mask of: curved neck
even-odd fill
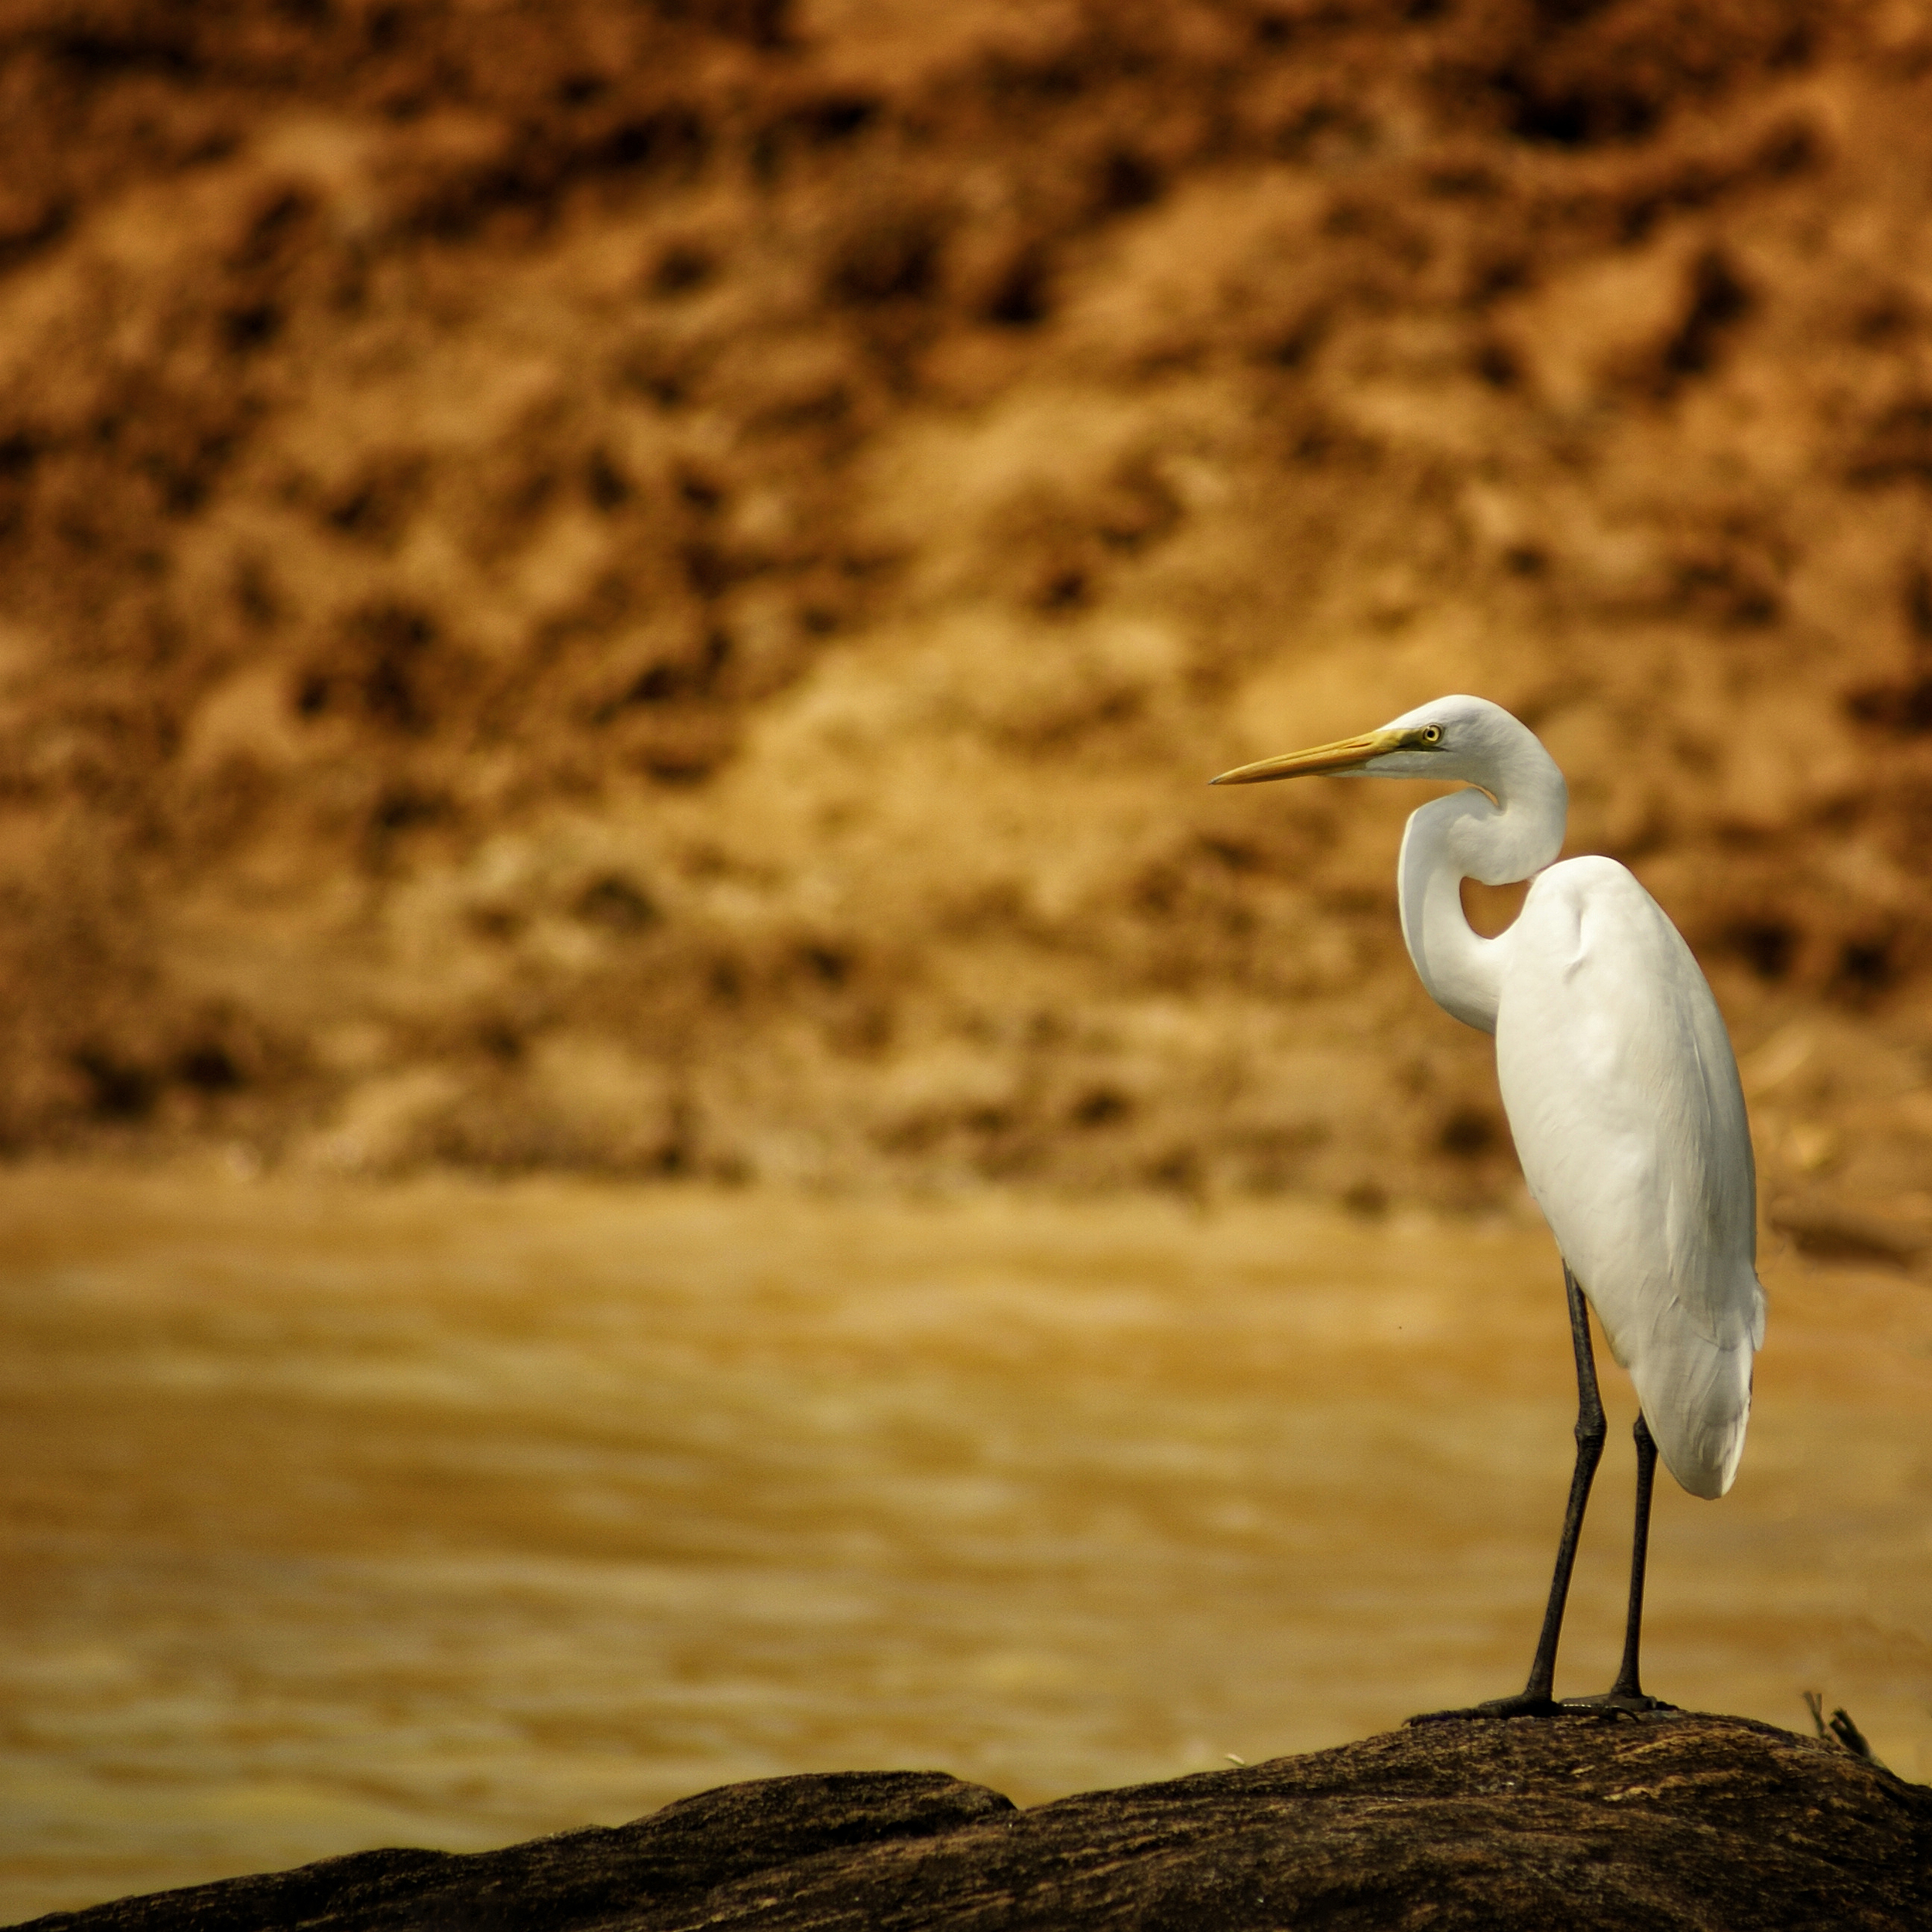
[[[1469,789],[1434,801],[1412,814],[1405,832],[1399,863],[1399,901],[1404,940],[1425,989],[1451,1015],[1486,1032],[1495,1031],[1505,936],[1484,940],[1468,925],[1459,892],[1463,877],[1498,886],[1527,879],[1553,862],[1560,852],[1566,815],[1566,790],[1560,770],[1527,732],[1493,786],[1495,799]]]

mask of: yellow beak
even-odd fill
[[[1420,734],[1386,728],[1318,747],[1264,759],[1223,773],[1209,781],[1213,785],[1250,784],[1305,776],[1348,773],[1359,770],[1375,757],[1406,748]]]

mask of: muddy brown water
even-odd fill
[[[920,1204],[437,1179],[386,1188],[36,1168],[0,1177],[5,1568],[0,1590],[0,1910],[9,1917],[389,1842],[474,1849],[588,1821],[616,1822],[716,1783],[814,1767],[941,1767],[1026,1801],[1331,1744],[1519,1683],[1567,1477],[1572,1397],[1559,1274],[1539,1228],[1396,1217],[1375,1224],[1308,1207],[976,1199]],[[1768,1257],[1774,1313],[1743,1475],[1719,1505],[1659,1489],[1647,1661],[1651,1688],[1678,1702],[1803,1726],[1804,1688],[1846,1706],[1896,1770],[1932,1777],[1932,1289]],[[1614,1438],[1578,1577],[1562,1687],[1600,1689],[1616,1662],[1631,1475],[1624,1437]],[[1620,1430],[1634,1412],[1614,1369],[1606,1378]]]

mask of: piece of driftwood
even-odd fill
[[[1178,1932],[1264,1927],[1653,1932],[1809,1932],[1932,1928],[1932,1789],[1907,1783],[1838,1746],[1739,1719],[1671,1713],[1636,1719],[1581,1717],[1430,1724],[1307,1756],[1069,1798],[1022,1811],[992,1791],[933,1772],[815,1774],[738,1784],[686,1799],[623,1828],[583,1829],[480,1855],[382,1850],[38,1919],[39,1932],[440,1932],[719,1931],[897,1932],[898,1928],[1172,1928]]]

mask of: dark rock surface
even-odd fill
[[[689,1798],[621,1828],[582,1830],[475,1855],[389,1849],[34,1920],[46,1932],[257,1932],[430,1927],[697,1932],[697,1928],[1166,1927],[1202,1932],[1239,1927],[1643,1928],[1645,1932],[1923,1927],[1932,1924],[1932,1794],[1837,1747],[1741,1719],[1673,1713],[1632,1722],[1591,1717],[1427,1726],[1298,1758],[1067,1799],[1022,1812],[992,1791],[933,1772],[818,1774],[746,1783]]]

